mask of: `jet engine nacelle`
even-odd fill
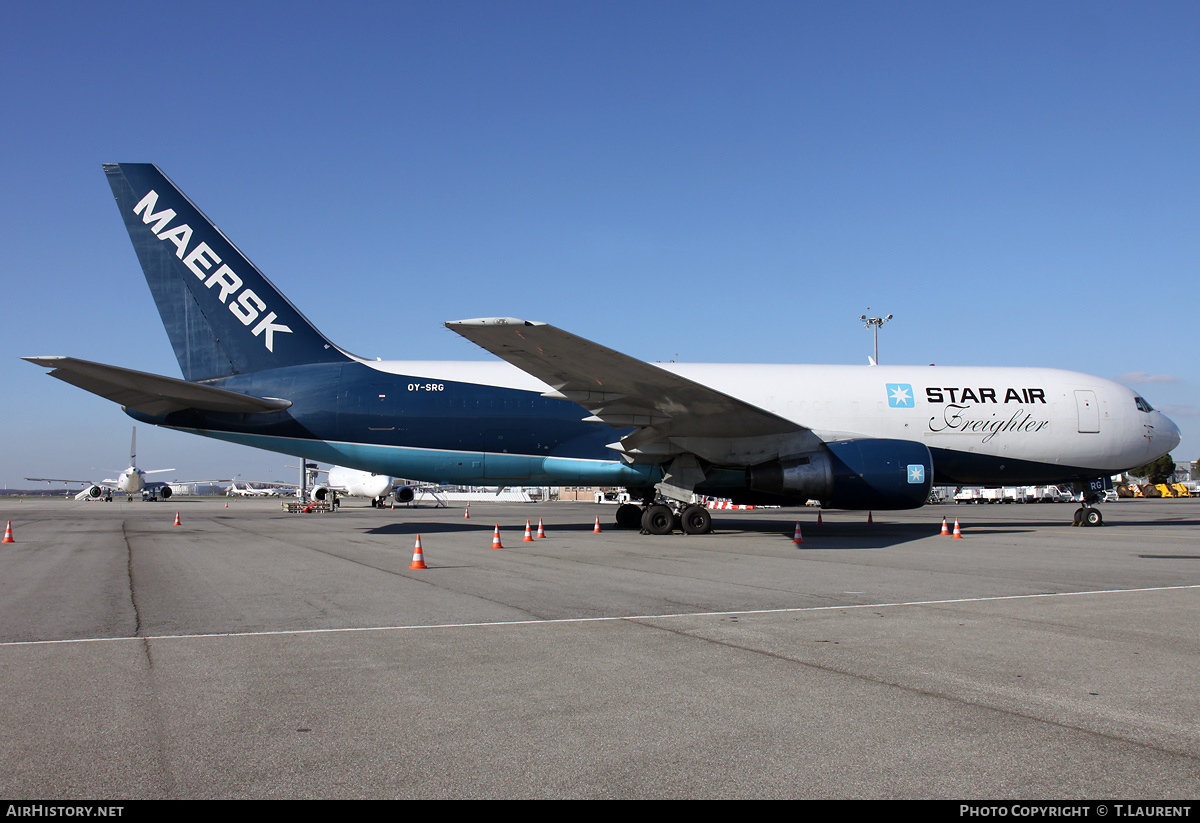
[[[161,498],[165,500],[170,498],[173,493],[170,487],[164,485],[157,490],[157,495]]]
[[[329,487],[322,485],[317,485],[312,488],[311,495],[312,500],[322,502],[329,498],[331,496]]]
[[[87,496],[94,499],[99,498],[103,495],[103,489],[96,485],[92,485],[87,491]]]
[[[823,449],[779,459],[752,467],[746,471],[746,482],[751,489],[802,499],[817,499],[830,508],[880,510],[918,508],[927,502],[933,478],[932,459],[927,446],[912,441],[885,439],[861,439],[827,443]]]
[[[393,490],[393,496],[396,502],[401,504],[411,502],[415,497],[415,492],[413,488],[409,486],[401,486]]]

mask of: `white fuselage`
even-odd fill
[[[128,494],[133,494],[140,493],[144,487],[144,473],[140,470],[131,466],[120,473],[115,482],[116,487],[122,492]]]
[[[230,494],[241,496],[275,496],[277,492],[267,489],[258,489],[251,487],[247,484],[244,488],[238,488],[235,483],[230,486]]]
[[[1165,454],[1179,442],[1179,430],[1168,417],[1152,409],[1129,388],[1111,380],[1059,369],[1006,367],[693,364],[655,364],[664,369],[774,413],[808,429],[825,442],[863,437],[914,440],[935,450],[1045,464],[1095,469],[1098,474],[1114,473],[1138,466]],[[543,392],[549,387],[520,370],[504,362],[366,361],[371,367],[385,372]]]
[[[351,496],[375,499],[381,499],[390,494],[394,486],[394,479],[390,476],[374,474],[366,471],[334,466],[329,472],[329,486]]]

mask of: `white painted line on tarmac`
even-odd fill
[[[143,636],[0,642],[0,648],[8,647],[70,644],[259,637],[426,630],[435,629],[486,628],[514,626],[650,621],[695,618],[803,613],[920,606],[932,606],[1095,595],[1115,595],[1200,589],[1200,584],[1116,590],[1097,590],[967,598],[768,609],[677,613],[581,618],[534,619],[528,620],[333,628]]]

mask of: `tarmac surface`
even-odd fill
[[[0,519],[11,521],[15,542],[0,544],[0,793],[10,799],[269,798],[755,798],[1188,799],[1200,797],[1200,499],[1122,501],[1105,505],[1103,528],[1071,528],[1072,504],[934,506],[902,513],[831,512],[801,509],[714,512],[716,534],[651,536],[615,529],[613,506],[582,503],[473,504],[466,520],[460,507],[377,510],[352,502],[330,514],[288,514],[273,500],[195,498],[146,503],[0,499]],[[960,520],[963,540],[939,535],[943,517]],[[522,541],[526,519],[535,532],[541,518],[546,538]],[[409,569],[419,534],[426,569]],[[490,548],[498,523],[503,549]]]

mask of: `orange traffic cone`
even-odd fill
[[[181,524],[179,512],[177,512],[175,518],[173,525],[178,526],[182,525]]]
[[[469,519],[469,509],[470,503],[468,503],[465,510],[464,515],[464,519]]]
[[[873,524],[873,512],[869,511],[867,523],[869,524]]]
[[[953,529],[952,539],[963,539],[960,528],[957,516],[956,518]]]
[[[598,515],[595,520],[595,524],[594,526],[593,533],[597,534],[601,533]]]
[[[4,536],[1,542],[6,543],[11,543],[15,542],[13,535],[11,524],[11,520],[6,522],[6,526]]]
[[[502,549],[503,547],[501,543],[499,530],[498,523],[495,527],[493,540],[490,548],[495,549]]]
[[[804,542],[802,537],[800,524],[797,520],[795,527],[794,537],[792,542],[795,544],[803,544]]]
[[[228,503],[227,501],[224,505],[225,508],[229,508]]]
[[[819,508],[818,513],[817,522],[816,520],[817,525],[822,525],[823,523],[821,510]]]
[[[539,518],[539,524],[536,535],[537,539],[545,538],[546,536],[541,518]]]
[[[416,538],[414,553],[410,569],[428,569],[424,561],[420,535],[418,534]]]
[[[522,542],[534,542],[531,529],[530,521],[527,519],[524,535]]]
[[[941,527],[940,536],[948,536],[950,533],[948,526],[947,519],[944,515],[943,522]]]

